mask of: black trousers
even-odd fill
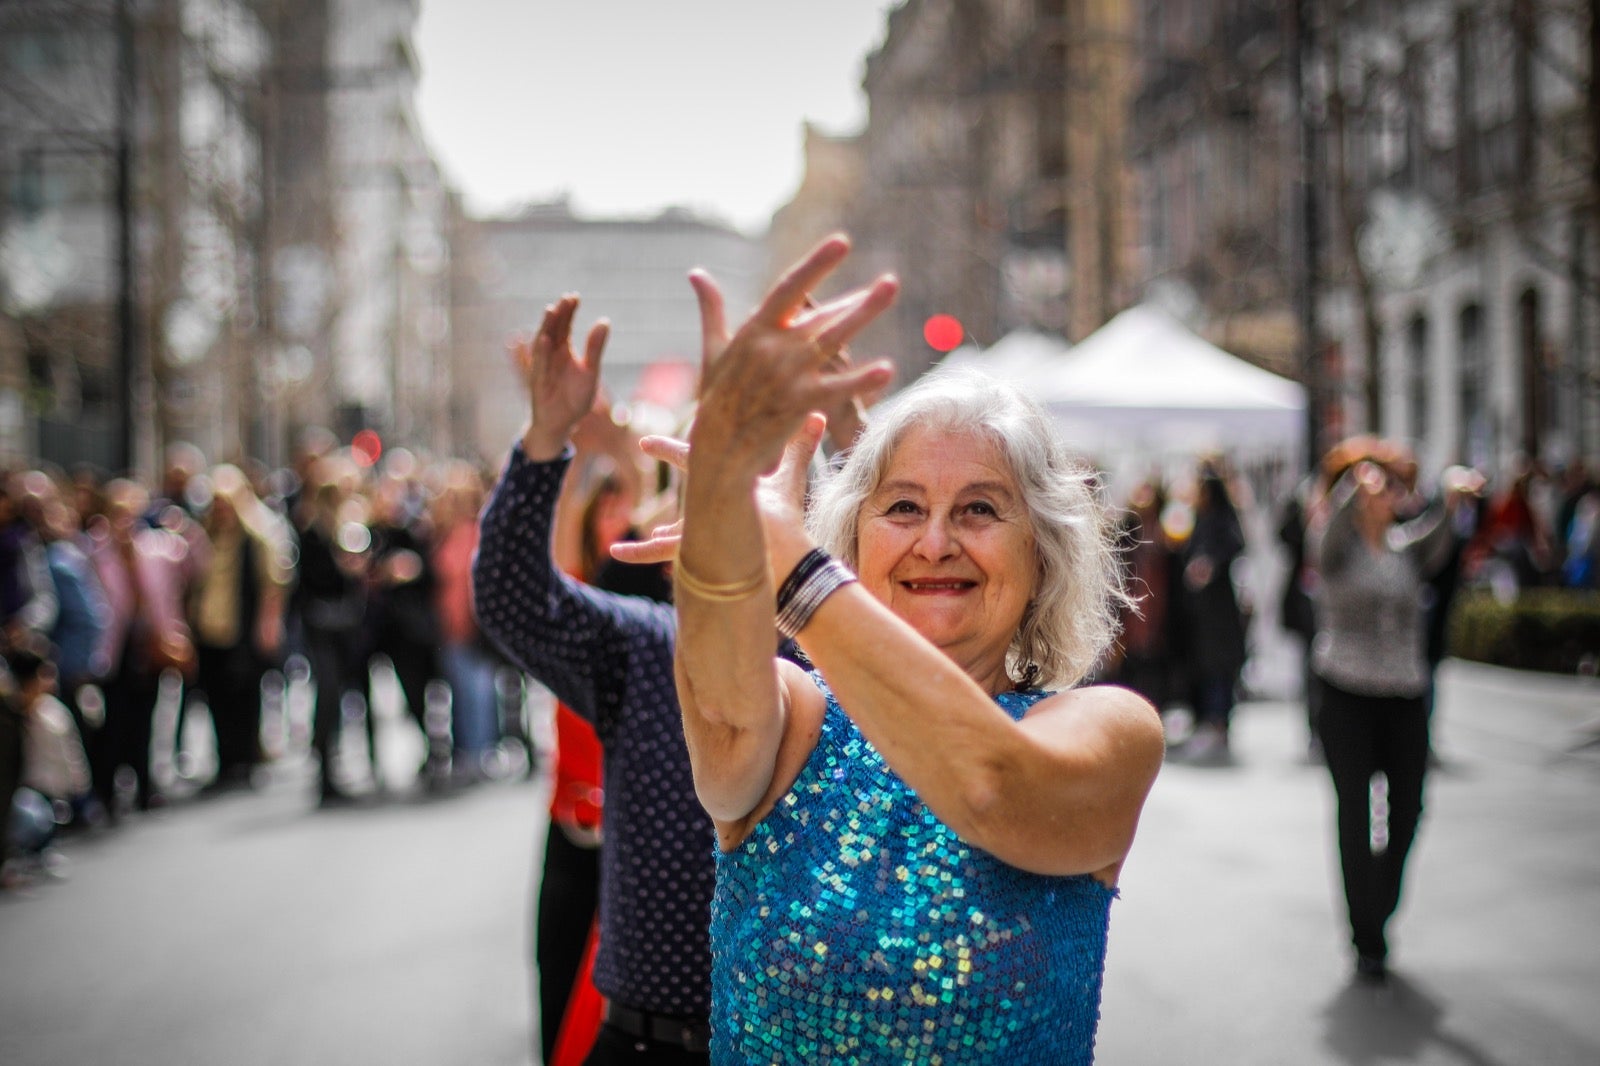
[[[365,660],[360,660],[352,636],[348,632],[307,626],[305,632],[305,649],[311,668],[316,695],[313,722],[312,745],[319,757],[322,789],[327,790],[336,787],[333,772],[342,730],[342,698],[347,691],[365,692]],[[369,759],[376,771],[377,759],[373,715],[366,714]]]
[[[1382,960],[1387,956],[1386,925],[1400,903],[1405,863],[1421,817],[1429,748],[1426,706],[1423,697],[1376,697],[1350,693],[1321,679],[1318,724],[1326,762],[1335,788],[1340,865],[1353,943],[1359,954]],[[1373,777],[1380,772],[1387,778],[1387,843],[1381,850],[1373,851],[1370,788]]]
[[[219,778],[233,771],[256,766],[262,759],[260,744],[261,712],[260,688],[263,671],[261,663],[245,640],[231,647],[219,647],[202,644],[197,645],[197,687],[204,691],[216,738]]]
[[[549,825],[535,918],[536,926],[535,960],[538,972],[539,1026],[543,1053],[541,1061],[550,1061],[564,1014],[582,962],[590,928],[596,916],[599,892],[599,849],[583,848],[571,842],[556,824]]]
[[[160,675],[144,667],[133,653],[131,641],[122,654],[115,674],[105,680],[102,686],[105,716],[103,724],[88,745],[87,755],[94,787],[108,814],[114,818],[117,814],[115,799],[115,773],[122,766],[128,766],[135,775],[137,809],[148,809],[158,796],[151,773],[151,750],[155,710],[160,690]]]

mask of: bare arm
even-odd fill
[[[1131,845],[1140,812],[1163,759],[1164,743],[1159,717],[1146,701],[1124,688],[1098,686],[1069,690],[1041,701],[1017,724],[967,674],[858,585],[851,585],[828,599],[799,637],[803,648],[828,681],[841,704],[889,764],[943,820],[965,840],[1022,869],[1049,874],[1096,874],[1111,883]]]
[[[677,679],[697,791],[727,841],[769,792],[789,717],[790,697],[775,660],[773,566],[790,567],[804,551],[789,556],[791,544],[768,543],[757,501],[758,479],[777,468],[786,445],[804,425],[809,431],[806,455],[815,449],[822,422],[809,414],[835,405],[843,396],[887,382],[889,367],[880,363],[837,373],[826,372],[828,356],[893,300],[896,284],[885,278],[796,322],[806,292],[838,265],[848,250],[848,242],[836,237],[823,243],[778,283],[738,333],[729,337],[720,291],[706,274],[690,275],[701,307],[704,342],[701,402],[693,430],[685,491],[683,535],[675,575],[679,627]]]

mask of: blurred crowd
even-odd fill
[[[47,468],[6,472],[0,487],[0,802],[8,812],[5,877],[8,883],[46,873],[58,834],[103,829],[171,800],[170,792],[203,793],[260,785],[266,763],[291,753],[283,713],[290,677],[308,678],[315,697],[309,732],[298,744],[318,757],[317,800],[326,806],[390,787],[471,783],[496,770],[506,741],[521,745],[531,770],[533,754],[519,700],[506,699],[505,664],[478,632],[472,615],[470,571],[489,471],[466,461],[424,462],[402,448],[377,458],[343,446],[326,430],[305,433],[290,466],[276,471],[255,463],[210,464],[196,447],[181,442],[167,449],[158,483]],[[412,781],[383,782],[371,710],[373,665],[390,668],[426,753]],[[196,704],[205,706],[214,761],[185,748],[185,719]],[[345,723],[364,717],[367,745],[339,749]],[[158,706],[177,706],[172,730],[156,728]],[[153,774],[152,755],[171,763],[173,774]],[[263,706],[281,718],[263,729]]]
[[[1344,453],[1368,450],[1395,473],[1397,519],[1419,516],[1443,498],[1443,475],[1428,478],[1404,443],[1361,436],[1342,443],[1283,499],[1258,501],[1248,482],[1221,457],[1201,456],[1182,478],[1146,477],[1124,499],[1124,561],[1137,608],[1124,613],[1122,637],[1101,675],[1140,691],[1166,713],[1179,711],[1174,755],[1202,761],[1227,757],[1229,724],[1243,669],[1256,644],[1250,631],[1261,605],[1260,569],[1241,563],[1251,549],[1252,514],[1275,532],[1287,568],[1275,621],[1300,641],[1309,683],[1311,653],[1316,637],[1319,576],[1307,553],[1307,533],[1325,502]],[[1590,590],[1600,589],[1600,472],[1576,461],[1556,469],[1521,461],[1496,479],[1472,472],[1483,483],[1451,517],[1451,548],[1444,566],[1430,577],[1424,590],[1427,658],[1435,666],[1447,652],[1449,611],[1459,590],[1485,587],[1504,600],[1527,588],[1550,587]],[[1308,742],[1318,757],[1314,724]]]

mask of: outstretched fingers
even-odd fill
[[[613,558],[621,562],[633,564],[655,564],[669,561],[675,558],[682,536],[682,519],[668,525],[656,527],[647,539],[632,541],[618,541],[611,546],[610,553]]]
[[[838,351],[893,303],[898,296],[899,280],[891,275],[883,275],[838,303],[837,309],[824,323],[816,335],[815,342],[821,351],[830,356]]]
[[[594,376],[598,375],[605,346],[609,337],[610,324],[608,319],[602,318],[592,326],[587,336],[585,345],[584,366],[587,373]]]
[[[721,290],[706,271],[696,268],[689,273],[690,284],[696,296],[701,318],[702,342],[702,374],[728,345],[729,336],[726,324],[725,305]]]
[[[875,394],[887,386],[893,377],[894,367],[891,361],[880,359],[858,366],[850,366],[833,373],[825,373],[818,378],[811,404],[814,410],[831,410],[838,405],[849,401],[852,397]]]
[[[659,435],[647,435],[639,439],[638,443],[641,450],[647,457],[666,463],[681,471],[687,470],[690,447],[686,441]]]
[[[804,306],[809,294],[849,255],[850,241],[842,234],[833,234],[823,240],[781,278],[768,293],[752,317],[773,326],[787,325],[796,310]]]

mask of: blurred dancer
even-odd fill
[[[1172,694],[1172,605],[1179,577],[1175,569],[1176,556],[1160,520],[1167,496],[1159,479],[1151,478],[1137,486],[1130,495],[1121,537],[1128,592],[1132,602],[1121,608],[1120,659],[1105,680],[1137,691],[1159,709],[1164,709]]]
[[[467,463],[450,463],[444,474],[443,486],[433,505],[433,546],[432,567],[436,575],[434,607],[439,627],[441,664],[452,693],[452,729],[453,761],[474,776],[484,771],[486,758],[500,739],[495,682],[498,658],[480,634],[472,609],[471,564],[479,542],[477,519],[485,495],[478,469]]]
[[[1321,690],[1319,722],[1325,758],[1336,793],[1339,860],[1359,980],[1374,982],[1387,980],[1387,925],[1399,906],[1405,863],[1421,817],[1429,748],[1424,581],[1444,564],[1452,547],[1449,518],[1465,495],[1481,487],[1481,478],[1455,467],[1443,477],[1444,502],[1406,524],[1396,522],[1396,506],[1406,493],[1399,452],[1388,442],[1359,437],[1332,448],[1321,465],[1328,490],[1309,531],[1308,550],[1321,578],[1313,665]],[[1374,777],[1381,774],[1386,782],[1388,817],[1375,850],[1371,795]]]
[[[94,564],[112,609],[104,661],[114,664],[104,684],[105,724],[91,739],[90,756],[95,787],[108,813],[115,817],[114,773],[123,765],[132,770],[136,784],[135,805],[142,810],[163,803],[150,773],[153,717],[162,674],[169,670],[192,678],[196,655],[181,601],[195,560],[184,537],[166,526],[150,527],[143,521],[149,505],[148,492],[136,482],[118,479],[106,485],[106,512],[91,528]]]
[[[409,505],[410,485],[402,477],[384,476],[372,494],[367,607],[362,636],[364,644],[357,670],[358,683],[370,677],[365,665],[374,654],[387,659],[398,680],[404,704],[423,737],[427,752],[418,772],[419,778],[433,783],[447,768],[448,748],[430,734],[427,713],[427,685],[440,676],[438,657],[440,634],[435,602],[436,580],[429,534],[419,517],[412,514]],[[370,684],[358,685],[365,699],[369,724],[372,719]]]

